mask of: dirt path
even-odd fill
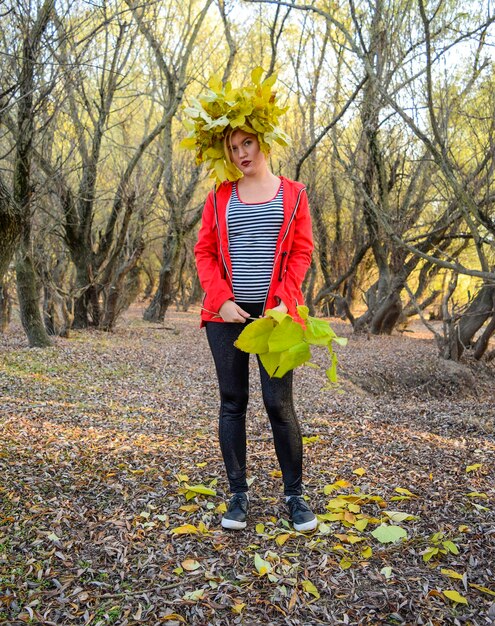
[[[324,379],[323,371],[304,368],[296,372],[296,402],[305,439],[305,486],[315,511],[322,515],[319,530],[307,536],[292,532],[281,497],[281,483],[253,361],[248,436],[252,510],[247,531],[237,534],[223,531],[219,526],[226,485],[216,434],[217,393],[212,362],[196,313],[169,313],[165,329],[143,323],[135,308],[112,335],[94,331],[76,332],[47,350],[28,350],[19,329],[13,328],[0,342],[0,624],[168,624],[223,625],[294,624],[488,624],[495,619],[495,517],[494,513],[495,421],[495,364],[470,368],[439,362],[433,342],[421,331],[385,338],[351,337],[348,347],[340,350],[343,393],[319,391]],[[408,537],[395,543],[381,543],[371,533],[382,523],[403,528]],[[350,334],[345,324],[334,322],[339,334]],[[195,488],[214,490],[216,495],[199,495]]]

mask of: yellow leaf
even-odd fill
[[[417,517],[408,513],[399,511],[387,510],[382,511],[390,520],[394,522],[399,523],[406,521],[417,519]]]
[[[313,595],[316,599],[320,599],[320,595],[316,588],[312,582],[308,580],[304,580],[303,582],[302,580],[302,587],[304,591]]]
[[[245,352],[264,354],[268,352],[268,340],[275,326],[274,320],[270,318],[262,318],[246,326],[234,344],[237,348]]]
[[[283,533],[285,534],[280,534],[276,536],[275,540],[277,544],[277,545],[281,546],[285,544],[287,540],[291,537],[292,533]]]
[[[177,476],[177,480],[180,482],[187,482],[189,479],[188,475],[182,474],[178,474]]]
[[[475,492],[471,492],[466,494],[464,494],[468,497],[473,498],[477,498],[488,499],[488,497],[486,493]]]
[[[309,437],[303,436],[302,439],[303,444],[309,445],[318,441],[319,440],[319,436],[317,435]]]
[[[326,485],[325,486],[323,490],[325,495],[328,495],[334,491],[335,491],[341,488],[347,488],[351,487],[351,483],[346,480],[342,479],[337,481],[332,484]]]
[[[466,473],[472,472],[477,470],[481,468],[482,466],[482,464],[481,463],[477,463],[466,467]]]
[[[254,559],[254,563],[257,570],[260,576],[270,573],[272,571],[272,567],[270,563],[262,558],[258,553],[255,553]]]
[[[273,470],[270,472],[270,476],[271,476],[274,478],[278,478],[282,477],[282,473],[281,470]]]
[[[214,496],[216,495],[216,491],[201,484],[199,485],[193,485],[191,486],[187,484],[183,486],[188,489],[188,491],[203,495],[209,495]]]
[[[222,514],[226,512],[227,511],[227,507],[225,502],[222,502],[216,507],[215,512],[218,513]]]
[[[222,82],[220,75],[212,75],[209,80],[208,83],[209,88],[213,91],[217,92],[221,92],[223,87]]]
[[[466,604],[467,606],[468,602],[467,599],[454,590],[445,590],[441,592],[446,596],[446,597],[454,602],[461,604]]]
[[[353,473],[361,477],[362,476],[365,474],[366,474],[366,470],[363,468],[361,467],[354,470],[353,469]]]
[[[473,588],[477,589],[477,590],[490,595],[493,596],[495,596],[495,591],[492,590],[486,587],[472,583],[469,583],[469,586]]]
[[[207,462],[199,462],[201,463],[196,463],[196,466],[200,468],[205,467],[207,464]]]
[[[252,70],[251,75],[251,79],[254,84],[257,85],[260,83],[261,77],[262,76],[264,72],[263,68],[259,66]]]
[[[351,511],[345,511],[344,516],[344,520],[350,523],[350,524],[354,524],[356,522],[356,518],[355,514],[350,512]]]
[[[366,559],[368,559],[372,557],[373,551],[371,547],[369,546],[367,546],[363,548],[361,552],[361,556]]]
[[[397,493],[410,497],[417,498],[418,496],[407,489],[398,487],[393,490],[397,492]]]
[[[347,556],[343,556],[339,564],[340,568],[344,570],[348,569],[352,566],[352,562]]]
[[[326,521],[338,521],[343,520],[344,516],[344,512],[340,512],[336,513],[327,513],[319,515],[318,514],[318,519]]]
[[[193,571],[197,570],[200,566],[199,562],[193,559],[186,559],[182,562],[182,566],[184,570],[189,571]]]
[[[297,591],[297,587],[295,587],[292,593],[289,603],[288,608],[289,612],[292,611],[296,603],[298,595]]]
[[[463,575],[450,569],[445,568],[441,568],[441,573],[451,578],[456,579],[462,580],[463,579]]]
[[[190,524],[186,524],[179,527],[172,529],[171,533],[178,535],[192,534],[196,534],[199,532],[197,528],[193,525]]]
[[[352,544],[353,544],[364,541],[365,539],[365,538],[360,536],[354,535],[349,535],[349,543]]]
[[[205,590],[203,589],[196,589],[196,590],[184,594],[183,599],[186,600],[196,601],[200,600],[204,598]]]
[[[470,528],[466,525],[463,525],[463,524],[459,526],[458,530],[462,533],[466,533],[470,532]]]
[[[341,544],[337,544],[331,547],[333,551],[342,552],[348,552],[350,551]]]
[[[263,534],[265,530],[265,528],[264,524],[260,523],[258,523],[255,528],[257,534]]]
[[[189,512],[189,513],[197,511],[200,507],[199,505],[195,504],[192,504],[188,505],[183,505],[178,509],[185,512]]]
[[[237,614],[241,614],[246,605],[245,603],[238,603],[236,602],[232,607],[232,611]]]
[[[343,543],[347,543],[352,544],[359,542],[364,541],[364,538],[359,536],[354,535],[344,534],[335,533],[334,536],[341,540]]]
[[[359,531],[364,531],[368,524],[368,520],[366,519],[360,519],[355,522],[354,527]]]
[[[347,501],[341,497],[337,497],[329,501],[329,502],[326,506],[326,508],[331,509],[337,509],[346,508],[347,506]]]
[[[181,615],[176,613],[172,613],[160,618],[160,621],[164,622],[165,621],[178,621],[184,623],[186,623],[186,621]]]
[[[182,140],[179,144],[179,147],[183,149],[195,149],[196,145],[196,138],[195,136],[193,137],[187,137]]]

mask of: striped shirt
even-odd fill
[[[227,217],[229,248],[232,264],[232,275],[234,296],[236,301],[243,303],[265,302],[272,276],[277,239],[283,222],[283,195],[282,182],[275,197],[267,202],[250,204],[242,202],[239,198],[237,191],[237,184],[233,183],[231,198],[227,210]]]

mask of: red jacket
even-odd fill
[[[289,314],[296,316],[296,306],[304,303],[301,288],[305,275],[310,265],[313,246],[311,220],[305,186],[301,183],[283,177],[283,195],[284,219],[277,241],[271,281],[263,310],[276,306],[280,300],[286,304]],[[205,293],[201,314],[202,327],[206,321],[224,322],[218,312],[223,303],[229,299],[234,300],[232,281],[232,267],[229,251],[226,218],[226,211],[232,190],[232,182],[224,182],[217,191],[213,190],[209,193],[203,210],[202,221],[195,250],[196,264],[201,285]]]

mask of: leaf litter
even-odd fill
[[[436,356],[436,346],[418,331],[404,336],[378,337],[352,336],[344,323],[331,321],[339,335],[350,337],[348,347],[339,349],[341,393],[321,391],[321,371],[300,368],[295,375],[295,402],[301,421],[305,451],[305,490],[321,521],[316,532],[305,534],[293,531],[281,495],[281,479],[262,402],[254,358],[248,424],[248,458],[251,486],[251,511],[247,530],[237,534],[222,530],[219,523],[228,494],[217,437],[218,397],[212,360],[196,312],[170,312],[166,325],[174,324],[176,333],[143,323],[139,307],[132,308],[113,334],[79,330],[46,350],[28,350],[16,325],[0,341],[0,624],[212,624],[486,624],[495,614],[494,430],[493,364],[461,365],[473,376],[455,377]]]

